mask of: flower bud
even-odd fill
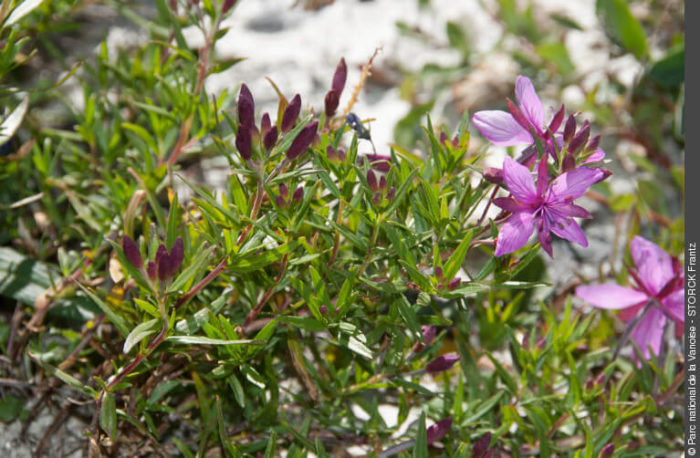
[[[239,124],[238,133],[237,131],[236,137],[235,144],[242,158],[246,161],[250,160],[252,156],[252,145],[251,128],[247,125],[243,124]]]
[[[255,124],[254,119],[254,114],[255,108],[253,96],[246,84],[242,84],[239,95],[238,102],[239,123],[251,127]]]
[[[299,186],[294,192],[292,198],[298,205],[302,202],[304,194],[303,187],[304,186]]]
[[[388,173],[391,168],[391,157],[386,155],[373,154],[365,155],[370,162],[370,166],[379,172],[384,173]]]
[[[478,440],[474,445],[472,451],[472,458],[483,458],[487,452],[489,448],[491,441],[491,434],[492,433],[488,432]]]
[[[300,112],[301,106],[301,99],[299,94],[296,94],[292,100],[285,108],[282,118],[281,127],[281,131],[286,133],[293,128],[298,118]]]
[[[279,189],[280,195],[284,197],[286,199],[289,195],[289,190],[286,184],[283,183],[279,185]]]
[[[339,97],[338,93],[334,90],[330,90],[326,95],[324,101],[324,107],[326,115],[329,118],[334,116],[339,105]]]
[[[576,129],[576,121],[574,115],[569,115],[566,122],[563,135],[563,139],[565,143],[568,143],[573,137],[575,133]]]
[[[344,149],[340,149],[340,147],[337,152],[338,158],[340,162],[345,162],[347,155]]]
[[[128,261],[135,267],[139,270],[143,265],[143,259],[140,253],[138,246],[131,238],[124,234],[122,242],[122,247],[125,255]]]
[[[378,186],[376,174],[370,169],[367,173],[366,178],[369,186],[373,191],[377,191],[379,189]]]
[[[427,442],[429,444],[433,442],[441,440],[445,436],[446,436],[452,426],[453,420],[451,417],[447,417],[431,426],[426,430]]]
[[[169,276],[174,277],[179,269],[181,265],[184,258],[184,246],[182,238],[178,236],[173,244],[170,251],[169,258],[170,263],[169,270]]]
[[[434,273],[436,278],[438,279],[442,279],[443,277],[443,271],[442,267],[438,265],[438,266],[435,267],[435,269]]]
[[[568,152],[564,158],[564,159],[562,163],[562,170],[565,172],[573,171],[576,166],[576,162],[574,157],[572,153]]]
[[[314,121],[314,122],[303,128],[295,138],[292,143],[287,152],[287,157],[289,160],[293,160],[304,152],[312,143],[315,137],[318,126],[318,121]]]
[[[425,345],[429,345],[433,342],[435,338],[437,333],[437,328],[434,326],[425,325],[421,326],[421,331]]]
[[[600,143],[601,136],[602,135],[598,134],[591,138],[591,139],[586,147],[586,151],[594,152],[597,150]]]
[[[391,187],[390,187],[387,193],[387,199],[388,201],[392,201],[395,195],[395,187],[393,186]]]
[[[462,281],[460,277],[454,277],[448,284],[448,289],[451,291],[456,289],[460,286]]]
[[[278,208],[284,208],[286,205],[286,200],[280,195],[276,195],[275,198],[275,203]]]
[[[261,119],[261,124],[260,131],[263,136],[264,137],[266,133],[270,130],[271,126],[271,121],[268,112],[264,113]]]
[[[430,362],[426,366],[426,371],[429,373],[433,373],[445,371],[451,368],[460,358],[459,354],[455,353],[447,353],[436,358]]]
[[[385,175],[382,175],[379,180],[379,185],[378,185],[380,190],[383,191],[386,189],[387,185],[387,181]]]
[[[347,73],[347,67],[344,58],[342,58],[336,68],[333,78],[331,89],[337,93],[338,98],[340,98],[346,83]]]
[[[168,254],[167,249],[164,244],[160,244],[157,250],[156,255],[155,261],[157,273],[157,277],[162,281],[167,280],[169,271],[169,262],[170,260]]]
[[[277,126],[272,126],[263,136],[263,145],[266,151],[269,151],[275,144],[277,140],[278,136],[278,131]]]
[[[488,182],[496,184],[500,184],[504,182],[503,170],[499,168],[487,167],[483,172],[483,178]]]
[[[236,4],[237,0],[224,0],[223,2],[222,9],[222,13],[226,13]]]
[[[554,115],[549,125],[549,129],[552,133],[556,133],[560,126],[563,121],[564,117],[565,109],[563,103],[560,108]]]
[[[608,443],[608,444],[604,446],[601,450],[599,457],[602,458],[608,458],[612,456],[615,450],[615,446],[614,443]]]
[[[441,131],[440,134],[439,142],[442,144],[446,144],[449,140],[448,136],[447,135],[444,131]]]
[[[151,261],[149,261],[147,265],[147,272],[149,279],[153,281],[157,278],[157,266],[155,262]]]
[[[569,154],[575,154],[585,145],[588,140],[590,133],[590,126],[587,120],[582,127],[574,136],[569,145],[568,150]]]

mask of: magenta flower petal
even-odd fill
[[[662,249],[657,245],[639,236],[635,236],[630,245],[630,250],[641,279],[649,292],[654,295],[660,292],[663,287],[674,277],[672,262],[670,256]]]
[[[665,310],[672,319],[677,322],[684,323],[685,313],[685,301],[684,288],[680,287],[667,296],[662,302]]]
[[[553,223],[551,229],[553,233],[562,238],[579,244],[584,247],[588,247],[588,241],[583,231],[577,222],[571,218],[567,218],[565,219],[561,219]]]
[[[504,181],[508,189],[518,201],[525,203],[535,203],[537,199],[536,187],[532,176],[528,168],[518,163],[509,157],[506,157],[504,162],[503,169]]]
[[[473,117],[473,123],[482,135],[493,144],[500,146],[510,146],[522,144],[532,143],[533,139],[530,133],[517,123],[513,117],[508,113],[504,111],[492,110],[477,112]]]
[[[544,124],[544,109],[542,103],[537,94],[529,78],[523,76],[519,76],[516,81],[516,90],[515,88],[516,99],[521,109],[530,122],[537,130],[540,134],[542,132]]]
[[[531,214],[525,210],[514,214],[504,223],[499,233],[496,247],[495,256],[501,256],[515,251],[522,247],[528,240],[534,229],[534,225]]]
[[[646,359],[650,359],[651,355],[649,349],[650,346],[654,354],[658,355],[660,351],[665,323],[666,319],[662,311],[657,308],[653,308],[648,311],[646,315],[631,333],[631,337],[636,341]]]
[[[615,310],[620,309],[624,309],[648,300],[647,295],[640,291],[633,290],[616,284],[607,284],[579,286],[576,290],[575,294],[589,303],[599,308]]]
[[[504,210],[514,213],[527,210],[530,208],[526,205],[521,203],[512,198],[508,197],[502,197],[494,199],[493,203]]]
[[[565,173],[561,175],[553,181],[550,187],[550,196],[558,200],[572,200],[583,196],[588,188],[599,181],[604,178],[605,174],[602,170],[585,167],[579,167],[574,170]]]
[[[606,154],[605,153],[601,148],[597,148],[596,151],[583,161],[583,164],[598,162],[604,159]]]
[[[571,217],[587,218],[586,219],[592,218],[592,216],[586,209],[575,204],[570,203],[566,203],[554,202],[556,203],[551,203],[549,207],[553,213],[562,218]]]
[[[547,218],[543,218],[538,220],[537,227],[537,231],[538,239],[542,247],[552,259],[553,257],[552,240],[551,233],[551,226]]]

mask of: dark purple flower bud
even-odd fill
[[[591,139],[586,147],[586,150],[591,152],[595,152],[597,150],[600,143],[601,137],[599,133],[598,135],[596,135]]]
[[[441,131],[440,134],[440,138],[439,140],[441,144],[446,144],[449,140],[448,136],[447,135],[444,131]]]
[[[294,192],[292,198],[298,205],[302,202],[304,194],[303,187],[304,186],[299,186]]]
[[[599,457],[602,458],[608,458],[612,456],[615,450],[615,446],[614,443],[609,443],[603,447],[600,453]]]
[[[184,246],[182,238],[179,235],[171,248],[169,256],[170,260],[169,272],[169,276],[175,276],[181,265],[184,258]]]
[[[330,90],[326,95],[324,101],[324,109],[327,117],[329,118],[334,116],[336,112],[339,105],[339,97],[338,93],[334,90]]]
[[[149,261],[147,265],[147,272],[149,279],[153,281],[157,278],[157,266],[155,262],[151,261]]]
[[[448,289],[450,290],[454,290],[458,288],[461,284],[461,278],[459,277],[455,277],[455,278],[451,280],[448,284]]]
[[[273,126],[263,135],[263,144],[264,148],[268,151],[274,146],[277,140],[278,136],[278,131],[277,126]]]
[[[382,195],[378,192],[376,192],[373,196],[371,200],[374,205],[379,205],[382,201]]]
[[[508,98],[506,98],[507,107],[509,112],[520,126],[524,128],[529,133],[531,128],[532,127],[527,119],[518,106],[517,106]]]
[[[434,271],[436,279],[442,279],[443,277],[443,271],[442,267],[438,265],[438,266],[435,267],[435,271]]]
[[[560,108],[554,115],[549,125],[549,129],[552,133],[556,133],[564,119],[565,109],[563,103]]]
[[[281,195],[286,199],[289,195],[289,190],[286,184],[283,183],[279,185],[279,189],[280,195]]]
[[[582,127],[574,136],[569,145],[568,150],[569,154],[575,154],[585,145],[588,140],[590,133],[590,126],[587,120]]]
[[[123,236],[122,247],[125,255],[128,261],[135,267],[139,270],[143,265],[143,259],[140,253],[139,247],[131,238],[126,235]]]
[[[261,126],[260,131],[263,136],[264,137],[266,133],[270,130],[271,124],[271,120],[269,115],[266,111],[266,113],[264,113],[261,119]]]
[[[452,417],[448,417],[430,426],[426,431],[427,439],[427,443],[429,444],[440,440],[447,435],[452,425],[453,421]]]
[[[281,195],[277,195],[276,197],[275,195],[275,204],[280,208],[284,208],[286,205],[286,201]]]
[[[328,159],[332,161],[338,160],[338,156],[335,150],[332,145],[328,145],[326,149],[326,154]]]
[[[435,338],[437,333],[437,328],[434,326],[425,325],[421,326],[421,331],[425,345],[429,345],[433,342]]]
[[[382,175],[379,180],[379,189],[382,190],[382,191],[386,189],[387,185],[387,181],[385,176],[383,175]]]
[[[472,451],[471,458],[483,458],[487,452],[490,446],[491,440],[491,434],[492,433],[488,432],[478,440],[474,445]]]
[[[322,304],[319,308],[319,312],[324,316],[326,316],[328,314],[328,310],[327,306],[323,305]]]
[[[252,144],[251,129],[248,125],[240,124],[236,136],[235,144],[242,158],[246,161],[250,160],[252,156]]]
[[[588,390],[592,390],[594,387],[594,381],[591,379],[587,379],[584,385],[585,389]]]
[[[563,162],[562,163],[562,170],[565,172],[573,171],[576,166],[576,162],[574,156],[569,151],[564,158]]]
[[[237,0],[224,0],[222,7],[222,13],[226,13],[236,4]]]
[[[347,155],[344,149],[338,149],[337,154],[338,154],[338,158],[341,162],[345,162]]]
[[[601,385],[605,382],[606,376],[606,374],[605,373],[601,373],[600,375],[595,378],[595,384],[600,386]]]
[[[576,129],[576,119],[572,113],[567,119],[564,130],[563,137],[564,142],[567,143],[572,139],[575,133]]]
[[[312,143],[315,137],[318,126],[318,121],[314,121],[314,122],[303,128],[293,141],[287,152],[287,157],[289,160],[293,160],[304,152]]]
[[[164,244],[160,244],[157,250],[156,255],[155,261],[157,273],[158,278],[163,281],[168,278],[170,261],[167,249]]]
[[[395,187],[393,186],[391,187],[390,187],[387,193],[387,199],[388,201],[392,201],[394,197],[395,193]]]
[[[499,168],[487,167],[483,172],[483,178],[488,182],[496,184],[500,184],[504,182],[503,170]]]
[[[242,84],[239,95],[238,102],[239,123],[251,127],[255,124],[254,117],[255,106],[252,94],[246,84]]]
[[[366,178],[369,186],[373,191],[377,191],[378,190],[378,186],[376,174],[370,168],[367,173]]]
[[[459,354],[455,353],[447,353],[436,358],[430,362],[426,365],[426,369],[428,373],[433,373],[445,371],[451,368],[460,358]]]
[[[459,146],[460,139],[458,135],[455,135],[452,140],[451,143],[451,145],[455,148]]]
[[[301,106],[301,99],[299,94],[296,94],[290,103],[285,107],[282,118],[281,127],[281,132],[287,132],[293,128],[298,118],[300,112]]]
[[[390,156],[375,154],[370,154],[366,156],[370,162],[370,166],[376,170],[382,173],[388,173],[391,167]]]
[[[347,73],[347,67],[344,58],[342,58],[336,68],[333,78],[331,89],[336,92],[339,98],[342,93],[346,83]]]

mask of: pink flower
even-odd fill
[[[473,117],[473,123],[483,136],[495,145],[504,146],[511,146],[521,144],[533,144],[534,140],[531,134],[532,128],[536,135],[547,143],[549,139],[548,128],[554,133],[558,130],[563,120],[563,109],[558,110],[549,123],[545,123],[545,117],[544,108],[529,78],[522,76],[517,76],[515,93],[518,106],[509,101],[509,112],[497,110],[478,111]]]
[[[560,237],[579,244],[584,247],[589,244],[581,228],[573,218],[591,218],[589,212],[572,202],[583,195],[590,186],[606,177],[604,170],[581,167],[564,173],[549,183],[546,155],[539,161],[537,186],[528,168],[508,157],[504,160],[503,173],[504,182],[512,197],[494,199],[494,204],[514,214],[504,223],[498,237],[495,254],[499,256],[513,252],[520,248],[526,243],[535,228],[542,246],[548,254],[552,257],[551,232]]]
[[[684,322],[684,284],[682,270],[679,263],[673,259],[657,245],[639,236],[635,236],[630,245],[630,250],[636,269],[628,269],[635,283],[632,288],[625,287],[615,284],[606,284],[583,286],[577,288],[576,295],[597,307],[612,310],[620,310],[620,318],[624,321],[630,321],[642,311],[641,320],[632,322],[631,336],[637,343],[645,358],[651,359],[650,348],[658,356],[661,347],[664,328],[668,318],[676,324],[676,331],[682,331]]]

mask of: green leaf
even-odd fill
[[[279,322],[286,323],[298,328],[304,329],[310,331],[323,331],[327,328],[320,322],[314,318],[293,316],[281,316],[277,318]]]
[[[105,394],[100,407],[99,421],[101,427],[113,440],[116,436],[117,428],[116,404],[114,396],[109,392]]]
[[[8,297],[21,302],[27,305],[33,305],[38,297],[40,297],[51,285],[50,278],[53,272],[49,265],[42,263],[37,260],[27,257],[12,249],[7,247],[0,247],[0,295]]]
[[[428,449],[427,437],[426,424],[426,417],[425,412],[422,412],[418,423],[418,427],[413,454],[413,458],[429,458]]]
[[[159,319],[152,319],[143,323],[142,323],[137,326],[130,332],[125,341],[123,347],[123,353],[128,354],[131,349],[143,339],[155,333],[158,329]]]
[[[198,274],[205,272],[205,266],[211,262],[212,255],[216,248],[215,246],[210,246],[203,250],[200,248],[197,255],[187,268],[179,274],[168,288],[167,291],[169,293],[178,291],[185,287],[188,282]]]
[[[472,229],[467,232],[465,236],[448,260],[445,265],[444,276],[447,280],[452,280],[459,270],[466,256],[471,241],[476,229]]]
[[[637,59],[642,59],[647,54],[647,45],[646,36],[643,28],[639,22],[632,14],[629,8],[626,0],[596,0],[596,12],[600,16],[605,28],[606,33],[611,40],[620,46],[626,51],[633,53]]]
[[[649,76],[655,81],[661,85],[668,88],[677,86],[684,82],[685,73],[684,70],[684,46],[682,44],[671,49],[664,57],[653,64],[649,71]]]
[[[170,336],[165,340],[172,342],[182,344],[191,344],[214,345],[261,345],[265,343],[257,340],[223,340],[200,336],[185,336],[179,335],[177,336]]]
[[[7,423],[13,422],[20,414],[26,400],[11,394],[7,394],[2,398],[0,398],[0,421]]]

